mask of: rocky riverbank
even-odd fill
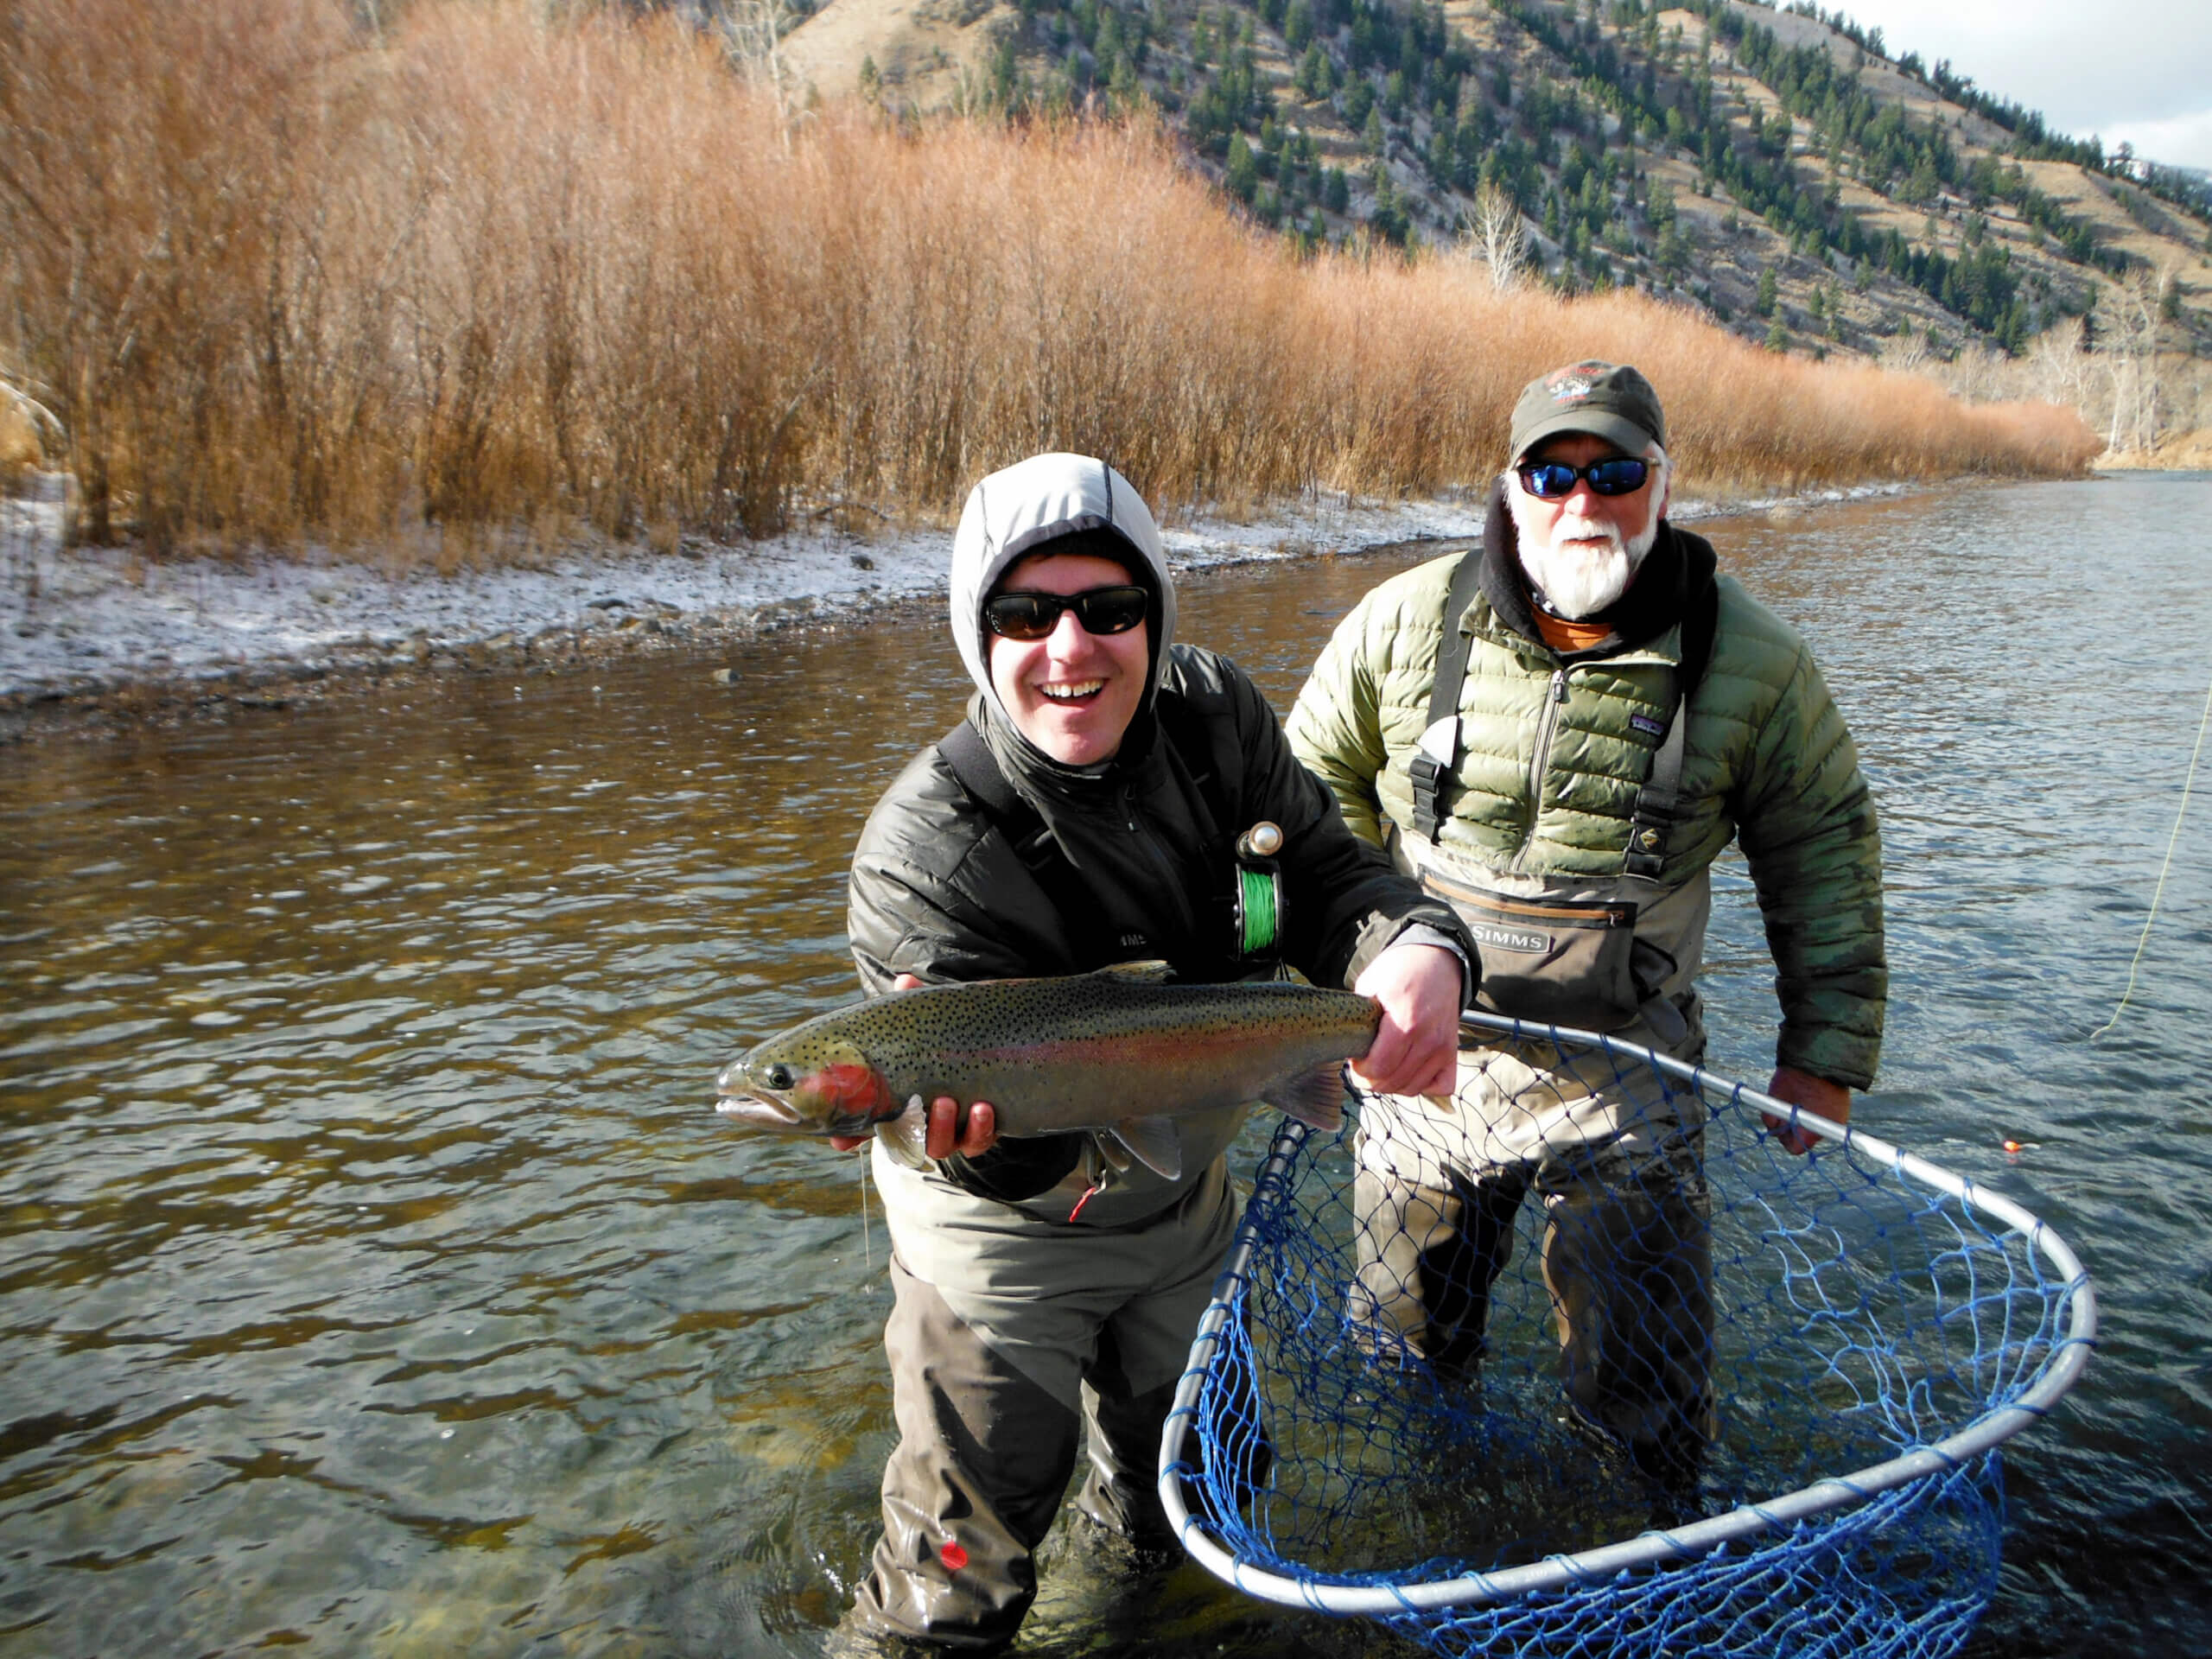
[[[689,539],[664,550],[640,544],[480,550],[475,556],[444,561],[435,545],[394,550],[384,563],[327,555],[149,559],[134,548],[67,548],[61,536],[64,480],[52,474],[0,504],[0,741],[160,721],[219,718],[441,676],[561,672],[637,651],[724,652],[734,666],[760,638],[789,627],[842,626],[900,607],[935,619],[928,602],[944,591],[950,527],[925,525],[866,532],[823,524],[760,542],[724,545]],[[1329,498],[1243,519],[1203,514],[1167,527],[1164,537],[1178,569],[1332,553],[1479,532],[1479,500],[1362,503]],[[1682,503],[1675,516],[1686,519],[1774,503]]]

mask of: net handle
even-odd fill
[[[1913,1481],[1952,1471],[2044,1418],[2077,1382],[2096,1344],[2095,1295],[2080,1260],[2059,1235],[2016,1203],[1869,1135],[1643,1046],[1592,1033],[1471,1010],[1461,1017],[1463,1034],[1594,1047],[1638,1061],[1735,1106],[1760,1111],[1824,1140],[1850,1147],[1910,1180],[1939,1190],[2023,1236],[2063,1283],[2067,1324],[2041,1376],[2014,1404],[1985,1413],[1934,1445],[1677,1529],[1649,1531],[1632,1540],[1489,1573],[1411,1586],[1384,1586],[1285,1575],[1240,1560],[1185,1503],[1182,1477],[1197,1470],[1182,1449],[1197,1427],[1197,1402],[1223,1328],[1243,1295],[1258,1230],[1250,1211],[1270,1186],[1281,1186],[1310,1131],[1287,1117],[1269,1149],[1226,1264],[1199,1325],[1163,1433],[1158,1486],[1167,1518],[1188,1553],[1217,1578],[1262,1600],[1341,1616],[1386,1617],[1586,1586],[1853,1505]]]

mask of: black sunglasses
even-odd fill
[[[1150,598],[1147,588],[1133,585],[1096,588],[1071,595],[1020,590],[1000,593],[985,602],[984,619],[995,634],[1026,642],[1046,638],[1055,629],[1063,613],[1073,609],[1082,627],[1093,635],[1119,634],[1133,628],[1146,620]]]
[[[1632,493],[1643,486],[1650,473],[1650,462],[1637,457],[1611,457],[1580,468],[1560,461],[1523,462],[1516,469],[1524,489],[1535,498],[1548,500],[1563,499],[1572,493],[1578,480],[1586,480],[1593,493],[1608,498]]]

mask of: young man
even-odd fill
[[[1470,955],[1453,916],[1349,832],[1329,795],[1298,765],[1262,695],[1228,660],[1174,642],[1175,597],[1153,518],[1128,482],[1096,459],[1046,454],[988,477],[971,493],[956,537],[950,593],[953,640],[977,686],[964,726],[917,757],[881,798],[862,834],[851,875],[849,932],[862,980],[872,994],[924,982],[1079,972],[1123,960],[1165,959],[1186,980],[1218,981],[1255,971],[1232,937],[1230,901],[1238,836],[1263,819],[1282,830],[1283,959],[1318,983],[1352,985],[1382,1005],[1382,1031],[1358,1069],[1376,1087],[1416,1093],[1450,1087]],[[893,1236],[895,1305],[886,1332],[900,1440],[884,1475],[884,1535],[832,1651],[995,1650],[1011,1642],[1036,1590],[1033,1553],[1054,1518],[1086,1428],[1091,1471],[1077,1501],[1098,1554],[1140,1559],[1128,1546],[1171,1546],[1154,1484],[1164,1417],[1234,1227],[1224,1153],[1245,1111],[1180,1119],[1184,1174],[1171,1181],[1138,1165],[1109,1179],[1087,1135],[998,1141],[989,1105],[934,1102],[927,1172],[874,1158]]]
[[[1350,825],[1452,902],[1477,937],[1483,1005],[1530,1020],[1604,1031],[1688,1061],[1701,1056],[1705,1039],[1696,984],[1710,903],[1709,865],[1739,837],[1758,888],[1783,1007],[1772,1095],[1839,1123],[1877,1065],[1885,1000],[1879,847],[1874,808],[1846,728],[1801,638],[1717,570],[1711,544],[1666,521],[1671,479],[1660,401],[1635,368],[1586,360],[1529,385],[1512,415],[1511,465],[1493,492],[1483,547],[1408,571],[1373,590],[1336,629],[1287,722],[1293,747],[1337,797]],[[1557,1048],[1502,1041],[1463,1053],[1455,1112],[1404,1097],[1363,1107],[1357,1200],[1366,1221],[1361,1298],[1382,1342],[1401,1340],[1448,1376],[1479,1360],[1490,1290],[1510,1251],[1516,1209],[1532,1186],[1546,1206],[1545,1276],[1555,1304],[1567,1394],[1583,1420],[1625,1453],[1672,1508],[1689,1497],[1712,1431],[1708,1219],[1699,1124],[1679,1122],[1649,1070],[1586,1077]],[[1815,1137],[1777,1126],[1793,1154]]]

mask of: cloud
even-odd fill
[[[2124,141],[2132,144],[2137,156],[2175,166],[2212,171],[2212,108],[2159,120],[2118,119],[2100,129],[2107,150]]]
[[[1842,10],[1864,26],[1882,28],[1891,57],[1916,50],[1929,66],[1943,58],[1988,94],[2041,111],[2052,129],[2077,137],[2101,136],[2108,146],[2126,137],[2145,154],[2177,165],[2207,166],[2202,124],[2208,118],[2203,65],[2212,61],[2212,8],[2200,0],[2137,0],[2124,9],[2080,0],[1952,0],[1933,8],[1922,0],[1843,0]]]

